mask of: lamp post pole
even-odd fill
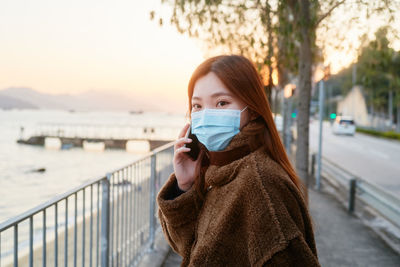
[[[289,104],[290,98],[285,97],[284,100],[284,107],[283,126],[283,140],[284,144],[287,154],[290,154],[290,109]]]
[[[291,145],[290,145],[292,137],[291,130],[292,119],[291,117],[293,100],[290,98],[293,98],[294,91],[297,85],[293,84],[287,84],[284,88],[284,97],[283,104],[284,102],[283,108],[284,112],[283,121],[283,141],[286,151],[288,155],[291,154]]]
[[[320,190],[321,170],[322,149],[322,141],[323,121],[323,117],[324,111],[323,113],[324,105],[324,79],[321,79],[319,83],[319,142],[318,147],[317,164],[316,185],[317,190]]]

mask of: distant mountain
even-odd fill
[[[20,109],[37,109],[38,107],[30,103],[11,97],[2,95],[0,93],[0,109],[11,109],[15,108]]]
[[[56,109],[85,111],[98,110],[126,111],[137,110],[154,110],[156,107],[143,103],[126,94],[120,93],[107,92],[92,90],[77,95],[61,94],[48,94],[39,92],[29,88],[22,88],[12,87],[0,91],[0,108],[27,108]]]
[[[13,88],[8,88],[0,91],[0,95],[11,97],[22,101],[27,102],[33,105],[43,109],[69,109],[65,101],[66,99],[61,99],[62,96],[64,98],[65,95],[53,95],[41,93],[29,88],[21,88],[11,87]],[[70,101],[73,99],[67,99]]]

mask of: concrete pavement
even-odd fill
[[[163,267],[176,267],[180,266],[181,260],[182,260],[181,256],[180,256],[173,251],[171,250],[162,266]]]
[[[400,255],[397,254],[390,248],[371,230],[366,226],[356,217],[348,214],[344,207],[332,196],[326,193],[316,191],[309,189],[309,202],[310,210],[314,223],[314,229],[319,259],[321,266],[385,266],[389,267],[400,266]]]

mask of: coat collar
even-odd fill
[[[258,120],[249,122],[237,135],[235,135],[227,147],[222,151],[215,152],[205,151],[208,159],[208,167],[205,173],[205,182],[207,186],[221,186],[232,181],[235,177],[240,165],[242,164],[243,160],[247,155],[263,146],[263,133],[266,127],[259,127],[258,132],[254,132],[250,134],[245,130],[264,124]]]

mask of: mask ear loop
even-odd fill
[[[241,110],[240,113],[241,113],[249,107],[247,106]]]

